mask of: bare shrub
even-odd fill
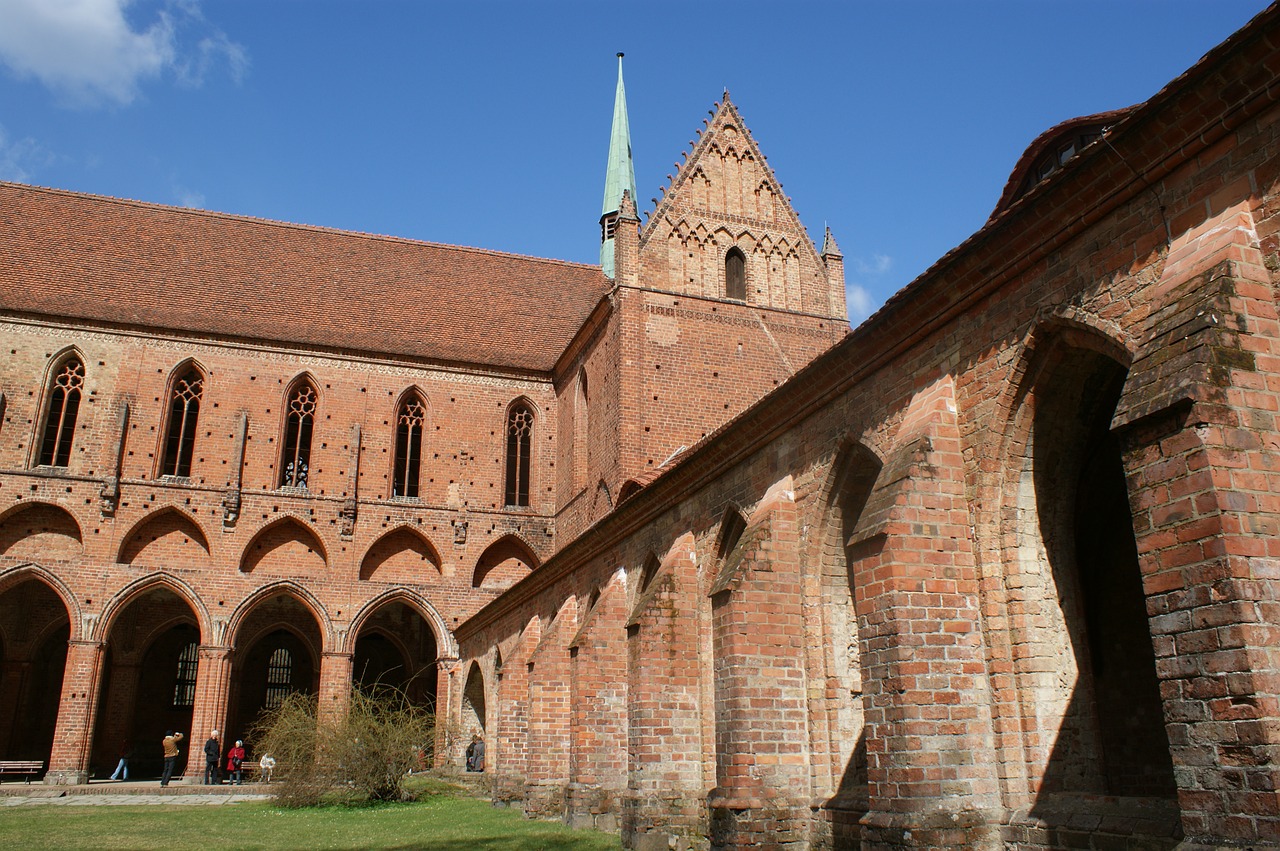
[[[294,693],[261,718],[251,734],[257,754],[270,753],[277,761],[274,799],[281,805],[293,807],[313,806],[339,798],[384,801],[409,800],[403,781],[408,773],[432,762],[436,720],[432,712],[409,702],[403,692],[383,685],[368,692],[354,688],[349,695],[347,713],[342,717],[319,721],[316,697]]]

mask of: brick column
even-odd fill
[[[320,679],[318,701],[318,718],[322,722],[343,718],[348,709],[352,678],[353,653],[326,651],[321,654]]]
[[[948,388],[941,385],[923,391],[880,475],[848,545],[863,671],[869,810],[863,821],[862,841],[864,845],[949,848],[1000,847],[1000,815],[989,692],[980,624],[979,576],[970,536],[960,443]]]
[[[805,625],[802,610],[802,584],[798,553],[797,514],[789,477],[766,494],[732,552],[726,556],[712,589],[712,630],[713,634],[717,786],[709,798],[712,847],[800,847],[807,842],[811,826],[807,702],[804,648]]]
[[[219,731],[223,753],[238,739],[244,739],[246,730],[231,731],[226,729],[227,710],[232,666],[231,648],[223,646],[202,646],[198,649],[198,666],[190,738],[190,749],[201,748],[214,729]],[[203,753],[197,763],[201,771],[187,771],[187,781],[193,783],[203,782]]]
[[[451,740],[450,731],[455,726],[451,723],[460,717],[461,697],[460,690],[465,688],[465,684],[457,682],[459,671],[459,659],[450,657],[437,659],[437,690],[434,710],[436,714],[435,737],[433,748],[432,765],[439,769],[454,763],[451,748],[456,747]],[[457,695],[457,706],[455,706],[455,695]]]
[[[629,777],[623,805],[623,845],[644,851],[686,847],[708,834],[703,767],[697,579],[693,536],[687,533],[673,545],[648,589],[644,591],[629,622],[627,644],[629,671],[628,727]]]
[[[565,793],[569,778],[569,661],[567,644],[574,627],[575,614],[563,608],[544,636],[528,665],[528,696],[529,751],[525,789],[525,813],[531,816],[560,818],[564,815]]]
[[[494,733],[486,747],[486,772],[493,772],[493,793],[496,801],[521,801],[524,795],[528,761],[528,721],[527,712],[529,672],[528,660],[535,648],[527,645],[536,644],[537,637],[530,638],[531,627],[527,626],[520,647],[504,665],[496,687],[497,703],[494,719]]]
[[[1253,222],[1247,213],[1233,208],[1175,239],[1159,286],[1169,306],[1151,316],[1143,329],[1143,348],[1132,367],[1113,425],[1125,438],[1124,462],[1183,828],[1187,839],[1204,845],[1280,843],[1280,644],[1280,488],[1277,483],[1280,394],[1274,379],[1280,359],[1280,331],[1273,291],[1252,236]]]
[[[570,778],[566,806],[569,823],[576,827],[590,827],[611,832],[617,832],[620,797],[627,786],[627,715],[628,691],[625,636],[626,603],[625,584],[619,576],[609,582],[570,645],[571,722],[570,743]]]
[[[87,783],[89,778],[89,759],[98,693],[102,677],[102,665],[106,645],[99,641],[70,640],[51,757],[44,783],[52,785],[73,785]]]

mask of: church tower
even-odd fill
[[[618,52],[618,73],[601,219],[601,240],[600,261],[604,274],[611,279],[615,274],[615,237],[624,190],[629,191],[632,201],[636,196],[636,191],[622,68],[623,53]]]

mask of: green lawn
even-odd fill
[[[486,800],[437,794],[415,803],[357,807],[325,807],[307,810],[283,810],[263,801],[217,806],[146,805],[128,806],[34,805],[0,809],[0,847],[31,849],[200,849],[402,849],[500,851],[535,851],[539,849],[565,849],[569,851],[601,851],[621,848],[619,838],[594,831],[575,831],[557,823],[526,820],[517,811],[493,808]]]

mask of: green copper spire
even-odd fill
[[[603,273],[610,278],[614,276],[614,231],[623,191],[628,189],[633,202],[636,197],[636,190],[622,70],[623,53],[618,53],[618,75],[607,168],[601,222],[602,243],[600,256]]]

